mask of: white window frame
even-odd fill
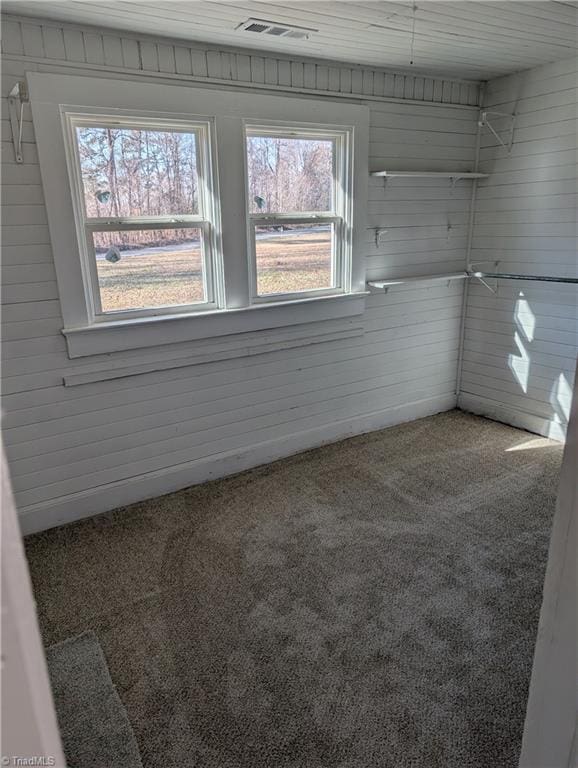
[[[298,325],[307,337],[309,323],[360,316],[365,310],[366,205],[368,185],[368,107],[357,103],[243,91],[237,88],[219,91],[188,85],[158,84],[147,77],[131,80],[31,72],[27,76],[60,300],[69,357],[83,357]],[[120,317],[96,317],[89,292],[81,245],[85,238],[82,218],[79,238],[77,210],[80,198],[69,182],[65,115],[113,116],[130,122],[149,121],[171,125],[205,125],[210,140],[206,161],[212,172],[210,209],[203,213],[211,224],[212,303],[162,311],[132,312]],[[349,193],[343,264],[344,279],[338,290],[322,296],[309,291],[289,296],[276,294],[265,301],[257,300],[252,289],[248,237],[245,124],[298,126],[311,131],[342,131],[350,137],[348,177]]]
[[[87,314],[89,323],[95,323],[198,312],[219,308],[223,302],[223,290],[221,282],[220,255],[216,247],[214,222],[219,218],[211,155],[211,145],[213,141],[213,126],[210,120],[200,121],[170,120],[142,115],[117,111],[113,114],[103,114],[86,108],[75,112],[63,111],[62,115],[65,146],[79,248],[87,301]],[[76,129],[83,127],[112,127],[122,129],[183,132],[196,134],[197,173],[199,188],[199,213],[168,216],[108,217],[89,217],[86,212],[85,195]],[[96,262],[91,236],[93,232],[162,229],[183,229],[192,228],[200,230],[205,300],[191,304],[155,306],[104,312],[102,308]]]
[[[247,120],[245,124],[245,146],[250,136],[270,136],[274,138],[332,140],[334,147],[333,180],[333,191],[330,212],[292,212],[272,214],[252,213],[249,189],[248,154],[245,150],[246,204],[247,208],[249,269],[251,284],[251,303],[262,304],[274,301],[293,301],[308,297],[319,297],[343,294],[351,289],[351,250],[352,178],[351,167],[352,163],[353,129],[327,125],[295,124],[285,125],[268,122],[255,123]],[[325,288],[303,290],[285,293],[258,294],[255,231],[257,226],[280,226],[284,224],[319,223],[332,223],[332,286]]]

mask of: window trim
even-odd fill
[[[199,313],[222,308],[223,292],[220,282],[223,270],[219,268],[220,254],[215,246],[214,229],[219,213],[215,205],[218,199],[216,191],[211,148],[214,143],[214,127],[212,119],[198,120],[168,119],[164,117],[154,118],[147,114],[121,110],[110,110],[110,114],[83,107],[73,110],[61,109],[64,143],[81,264],[87,304],[87,323],[95,324],[145,317]],[[178,214],[174,216],[102,217],[89,217],[86,210],[86,201],[76,128],[108,126],[136,130],[154,130],[195,134],[196,163],[199,195],[197,214]],[[102,307],[96,260],[91,237],[92,233],[102,231],[148,230],[161,229],[199,229],[201,233],[200,245],[202,254],[204,301],[178,305],[162,305],[105,312]]]
[[[63,321],[69,357],[79,357],[212,338],[258,330],[268,330],[298,323],[306,329],[308,323],[361,315],[365,308],[366,203],[368,188],[368,107],[353,99],[351,104],[293,94],[277,95],[257,93],[234,86],[216,91],[190,83],[168,84],[152,82],[149,76],[125,78],[29,72],[27,78]],[[93,323],[89,322],[70,187],[67,176],[61,111],[77,112],[84,109],[109,114],[121,112],[184,121],[214,120],[214,142],[211,147],[211,162],[214,169],[217,213],[213,239],[223,280],[219,309],[192,313],[186,312]],[[326,126],[353,127],[352,198],[352,226],[347,235],[352,238],[351,286],[348,293],[258,304],[250,303],[247,252],[247,216],[244,201],[244,121],[263,123],[307,124],[312,114]]]
[[[301,123],[297,122],[285,123],[270,120],[257,122],[250,119],[244,119],[244,137],[245,197],[247,224],[247,253],[250,285],[249,296],[251,305],[260,305],[282,301],[287,302],[299,300],[305,297],[339,296],[351,291],[352,241],[348,234],[352,226],[352,207],[348,203],[352,197],[354,128],[340,125]],[[331,211],[307,212],[292,212],[265,214],[251,212],[247,142],[251,136],[293,139],[330,140],[334,143],[332,206]],[[302,223],[328,221],[333,223],[332,248],[332,270],[335,274],[332,286],[327,288],[309,289],[285,293],[259,294],[258,289],[257,266],[255,240],[255,228],[260,220],[275,226],[275,222]]]

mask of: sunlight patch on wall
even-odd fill
[[[516,325],[520,328],[523,334],[528,341],[532,341],[534,339],[534,335],[536,323],[536,318],[525,298],[520,298],[516,301],[515,314]],[[521,291],[519,296],[523,297],[524,295]]]
[[[563,373],[561,373],[553,386],[550,401],[555,408],[561,412],[565,419],[569,419],[572,396],[572,391],[569,383]]]
[[[561,372],[551,390],[550,401],[555,412],[550,422],[549,431],[549,436],[556,440],[565,441],[566,427],[570,413],[572,398],[572,388],[565,375]]]
[[[566,425],[561,423],[560,417],[555,413],[550,422],[548,428],[548,437],[561,442],[565,442],[566,432]]]
[[[516,331],[514,334],[514,340],[521,355],[509,354],[508,359],[508,364],[521,388],[527,394],[528,384],[530,358],[521,338],[520,334]]]

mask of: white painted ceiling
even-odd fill
[[[3,0],[3,11],[172,38],[362,64],[470,79],[488,79],[576,55],[578,35],[577,19],[578,1],[490,0],[483,2],[476,0],[403,0],[364,2],[321,0],[269,0],[258,2],[239,0],[113,0]],[[291,40],[235,29],[250,17],[316,29],[307,40]]]

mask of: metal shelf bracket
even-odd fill
[[[23,114],[24,104],[29,101],[27,86],[25,81],[18,81],[10,92],[8,99],[9,114],[11,126],[12,139],[14,148],[16,163],[23,164],[22,145],[23,119]]]
[[[493,286],[489,284],[482,274],[479,270],[474,267],[479,264],[492,264],[497,272],[500,262],[499,260],[490,261],[486,260],[484,261],[476,261],[469,263],[467,271],[471,277],[474,277],[492,293],[497,296],[499,285],[498,279],[495,279]]]
[[[378,249],[382,241],[383,235],[387,234],[388,230],[387,228],[377,227],[375,227],[375,247]]]
[[[514,136],[514,131],[516,119],[516,114],[511,114],[488,110],[481,110],[478,123],[481,128],[487,128],[497,140],[501,146],[507,150],[508,154],[511,152]],[[504,141],[498,130],[496,130],[492,124],[491,117],[498,118],[508,118],[510,122],[508,129],[508,134],[507,141]]]

